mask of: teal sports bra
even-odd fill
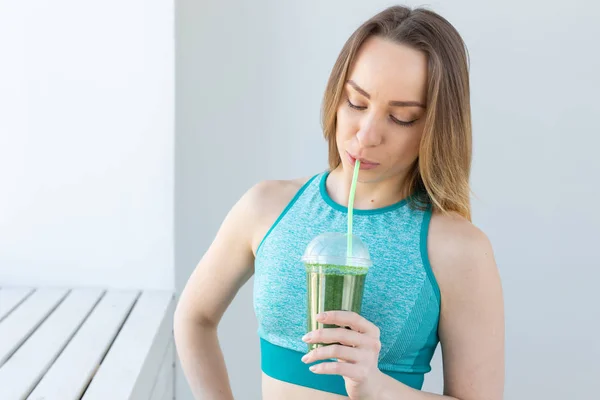
[[[382,372],[415,389],[422,388],[425,373],[431,370],[430,363],[439,340],[437,331],[440,311],[440,291],[428,261],[427,238],[432,209],[421,210],[411,207],[406,199],[390,206],[368,210],[354,210],[353,232],[361,238],[369,250],[373,264],[368,273],[365,283],[361,314],[380,328],[381,348],[378,367]],[[253,294],[254,309],[257,318],[261,352],[261,368],[265,374],[279,380],[315,389],[347,396],[343,378],[338,375],[321,375],[312,373],[301,359],[307,352],[307,344],[301,340],[307,329],[307,291],[305,269],[300,259],[308,243],[316,236],[325,232],[347,232],[347,208],[334,202],[328,194],[325,185],[329,172],[325,171],[314,176],[299,190],[274,223],[261,242],[256,252]]]

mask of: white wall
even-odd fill
[[[77,285],[152,288],[173,288],[174,124],[174,6],[171,1],[147,0],[88,2],[69,0],[19,2],[0,0],[0,201],[0,285]]]
[[[597,51],[599,5],[590,1],[553,2],[508,0],[494,3],[471,0],[433,1],[427,4],[450,20],[460,31],[470,49],[474,138],[473,188],[477,196],[473,201],[474,220],[492,239],[505,290],[507,336],[506,399],[592,399],[597,391],[594,384],[600,374],[599,316],[598,301],[592,297],[600,277],[596,251],[600,230],[600,212],[595,203],[600,194],[598,183],[600,164],[595,157],[600,144],[596,117],[600,112],[597,90],[600,86],[600,57]],[[177,2],[177,50],[176,285],[180,290],[210,242],[229,208],[250,185],[262,179],[304,176],[326,168],[326,146],[319,127],[319,107],[326,80],[343,42],[361,22],[392,2],[359,0],[231,2],[181,0]],[[260,387],[259,354],[249,281],[233,302],[220,327],[220,338],[236,399],[259,399]],[[426,379],[425,390],[442,391],[439,353],[432,373]],[[178,400],[192,399],[183,377],[179,373]]]

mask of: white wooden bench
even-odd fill
[[[48,289],[12,288],[2,287],[0,291],[0,400],[30,399],[35,400],[119,400],[123,399],[156,400],[172,400],[174,396],[174,347],[172,337],[172,317],[175,303],[173,293],[162,291],[126,291],[91,289]]]

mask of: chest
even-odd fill
[[[263,246],[256,258],[254,286],[254,306],[261,330],[266,334],[276,332],[280,335],[289,337],[291,342],[301,351],[306,346],[299,340],[306,331],[308,292],[307,275],[301,259],[304,249],[313,237],[321,233],[315,226],[301,229],[288,228],[285,232],[272,236]],[[381,329],[382,356],[393,346],[417,304],[427,277],[422,264],[419,243],[398,235],[394,241],[388,235],[366,235],[363,240],[369,249],[373,263],[365,279],[361,311],[361,315]]]

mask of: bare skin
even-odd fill
[[[439,330],[444,366],[444,396],[414,390],[375,371],[372,376],[379,391],[370,398],[416,400],[454,399],[465,400],[499,400],[503,397],[504,374],[504,313],[501,285],[491,245],[485,234],[464,218],[457,215],[434,212],[428,236],[428,252],[434,274],[440,288],[442,299]],[[351,84],[347,84],[347,97],[339,106],[336,139],[342,162],[328,177],[326,187],[331,199],[346,206],[353,165],[347,154],[377,164],[374,168],[360,171],[355,204],[357,209],[373,209],[395,203],[407,195],[403,185],[408,169],[418,157],[419,143],[422,134],[424,109],[418,106],[400,107],[391,105],[390,101],[411,101],[425,104],[426,82],[426,58],[417,51],[377,38],[371,38],[364,45],[350,74]],[[177,350],[190,386],[197,398],[232,399],[226,368],[217,338],[217,326],[223,314],[238,291],[254,273],[253,266],[257,247],[273,223],[308,177],[287,181],[264,181],[251,188],[230,211],[211,245],[195,269],[181,295],[175,317],[175,335]],[[288,399],[335,400],[345,397],[279,381],[262,374],[263,400]]]

